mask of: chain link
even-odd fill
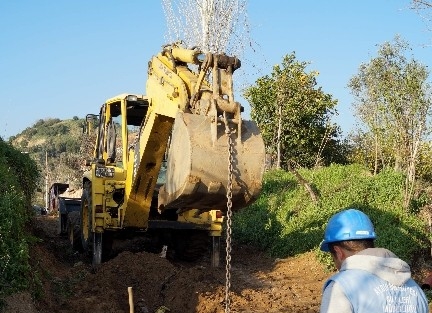
[[[231,136],[231,132],[228,125],[228,123],[225,119],[225,132],[227,136],[228,146],[228,173],[227,196],[227,203],[226,226],[226,275],[225,298],[225,313],[230,313],[230,298],[231,276],[231,237],[232,231],[231,227],[232,217],[232,185],[234,153],[233,152],[233,142]]]

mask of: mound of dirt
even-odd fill
[[[134,313],[168,312],[173,313],[180,312],[221,313],[225,311],[226,269],[224,264],[218,268],[211,268],[209,257],[193,263],[170,261],[155,254],[139,249],[139,241],[133,240],[118,245],[118,254],[110,260],[100,265],[97,271],[92,270],[88,257],[75,253],[70,249],[67,239],[58,235],[56,218],[48,216],[40,216],[35,219],[35,233],[42,240],[32,248],[32,263],[41,275],[43,286],[42,293],[27,311],[18,311],[23,313],[44,312],[81,313],[111,313],[130,312],[128,288],[132,287]],[[318,312],[323,282],[330,276],[315,259],[313,253],[306,253],[297,257],[275,260],[249,246],[234,245],[232,252],[230,288],[229,300],[231,312]],[[15,312],[10,304],[9,312]]]

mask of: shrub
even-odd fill
[[[0,177],[3,177],[0,181],[0,298],[13,292],[26,289],[32,283],[29,279],[30,270],[29,259],[29,243],[33,240],[26,228],[32,215],[31,207],[32,193],[36,188],[38,173],[35,162],[31,160],[27,154],[23,154],[16,150],[10,145],[0,139]]]

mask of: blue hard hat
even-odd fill
[[[372,222],[366,214],[356,209],[347,209],[332,216],[329,221],[324,234],[324,239],[321,244],[320,249],[325,252],[329,252],[329,243],[350,240],[372,239],[376,239],[376,236]]]

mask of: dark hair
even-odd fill
[[[329,249],[331,253],[335,253],[334,246],[338,246],[346,250],[353,252],[358,252],[368,248],[374,248],[374,240],[372,239],[362,239],[360,240],[352,240],[329,243]]]

